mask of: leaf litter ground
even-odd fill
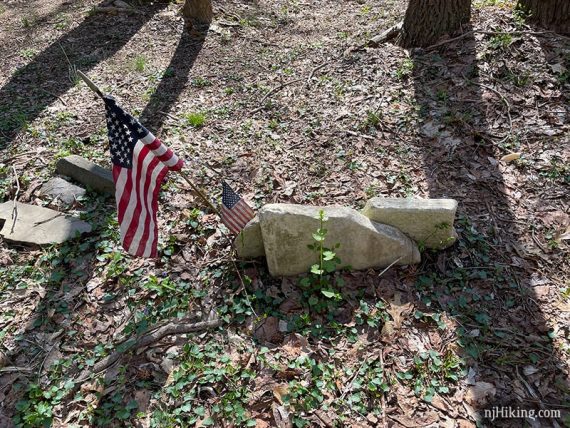
[[[507,1],[475,2],[472,24],[463,37],[432,49],[407,52],[390,44],[374,49],[346,52],[400,21],[405,2],[348,2],[341,8],[328,2],[216,2],[215,20],[206,37],[186,31],[176,3],[135,4],[138,13],[98,13],[96,1],[62,2],[45,0],[31,4],[12,0],[0,6],[2,66],[0,81],[1,188],[5,202],[16,194],[11,165],[17,169],[22,190],[18,200],[80,214],[95,226],[91,236],[50,248],[38,249],[0,242],[0,425],[107,426],[425,426],[466,427],[479,423],[490,426],[563,426],[568,423],[570,283],[568,250],[570,160],[569,107],[570,49],[568,39],[525,26]],[[424,252],[420,266],[377,271],[341,273],[343,298],[338,304],[300,289],[297,278],[271,279],[262,262],[245,264],[234,261],[227,233],[180,179],[172,175],[161,195],[159,260],[130,259],[119,250],[113,199],[91,193],[68,208],[39,194],[38,187],[53,175],[57,158],[76,153],[109,166],[102,104],[70,75],[66,56],[188,160],[191,175],[212,197],[219,198],[220,177],[203,163],[221,172],[257,207],[270,202],[341,204],[361,208],[372,195],[450,197],[459,200],[457,245],[440,253]],[[125,355],[98,374],[93,368],[112,353],[127,349],[130,341],[175,318],[179,324],[221,317],[223,327],[200,333],[170,336]],[[484,411],[494,406],[562,412],[560,419],[484,419]],[[77,384],[83,372],[90,378]]]

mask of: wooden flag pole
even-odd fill
[[[190,185],[193,190],[207,205],[211,210],[219,216],[220,216],[220,212],[219,211],[207,198],[190,180],[185,172],[181,170],[179,172],[186,182]]]
[[[103,98],[104,97],[102,91],[84,74],[81,70],[77,69],[76,71],[78,75],[87,85],[87,86],[101,98]]]

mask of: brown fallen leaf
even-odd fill
[[[262,419],[256,418],[255,420],[256,424],[255,427],[258,428],[269,428],[270,426],[268,422]]]
[[[275,385],[272,391],[274,396],[280,404],[281,405],[285,404],[284,403],[284,397],[289,394],[289,389],[287,384],[283,384],[279,385]]]
[[[515,160],[519,159],[521,157],[521,153],[519,152],[514,152],[516,153],[511,153],[504,156],[500,159],[503,162],[508,163]]]
[[[280,406],[274,405],[272,409],[273,411],[273,415],[275,423],[278,428],[292,428],[292,423],[289,417],[289,413],[285,407],[281,405]]]
[[[303,354],[307,354],[310,352],[308,340],[304,337],[296,333],[294,333],[289,335],[285,338],[284,345],[281,349],[292,357],[297,357]]]
[[[496,393],[496,389],[494,385],[490,383],[486,382],[478,382],[474,385],[468,387],[467,392],[465,396],[465,400],[470,404],[477,407],[481,404],[484,404],[488,398],[492,398]]]
[[[412,307],[412,302],[402,305],[401,302],[401,295],[398,291],[394,295],[394,299],[387,311],[391,316],[393,320],[389,320],[384,323],[381,333],[381,336],[383,340],[389,339],[395,334],[396,330],[400,329],[404,319],[404,315],[410,311]]]
[[[257,340],[262,343],[268,342],[273,343],[280,343],[283,338],[283,334],[279,330],[279,319],[275,317],[270,316],[263,320],[261,324],[257,326],[255,330],[254,335]]]
[[[138,411],[142,412],[146,412],[148,409],[150,401],[151,396],[151,392],[150,391],[146,389],[141,389],[143,390],[137,390],[134,395],[134,399],[137,403],[138,407]]]

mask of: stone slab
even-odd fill
[[[264,256],[265,252],[261,231],[259,216],[255,216],[244,228],[236,238],[234,243],[238,256],[242,259],[252,259]]]
[[[269,271],[272,276],[289,276],[307,272],[317,261],[317,254],[307,247],[314,242],[312,235],[320,225],[316,217],[320,209],[324,209],[325,213],[329,219],[325,227],[328,231],[324,245],[330,247],[337,243],[341,243],[336,252],[342,263],[337,268],[341,268],[349,265],[354,269],[380,268],[395,264],[403,265],[420,263],[420,255],[415,243],[396,228],[374,222],[357,211],[346,207],[321,207],[286,204],[270,204],[263,206],[259,212],[261,230]]]
[[[442,249],[450,246],[457,240],[457,234],[454,228],[454,222],[457,206],[457,201],[450,199],[393,198],[376,197],[369,200],[361,212],[373,221],[389,225],[397,228],[415,241],[421,247],[436,249]]]
[[[86,193],[85,189],[75,185],[59,177],[54,177],[44,184],[41,188],[41,194],[56,198],[66,204],[72,204],[77,198],[82,196]]]
[[[76,181],[96,191],[112,194],[116,193],[112,173],[112,172],[88,160],[76,155],[72,155],[59,159],[56,165],[56,170],[58,174],[70,177]]]
[[[37,206],[19,203],[17,203],[17,216],[15,224],[12,219],[13,202],[10,201],[0,204],[0,219],[4,220],[4,225],[0,233],[6,240],[23,243],[42,245],[60,243],[73,238],[79,233],[91,232],[91,226],[87,223],[72,216],[66,215],[60,212]]]

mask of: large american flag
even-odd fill
[[[158,195],[162,181],[169,170],[177,171],[182,168],[184,162],[133,117],[122,109],[112,97],[105,95],[106,114],[114,181],[116,189],[115,194],[120,228],[121,242],[125,250],[130,254],[143,257],[157,257],[158,228],[157,223]]]
[[[255,215],[255,213],[251,207],[224,181],[222,184],[222,198],[221,217],[223,224],[225,224],[231,232],[238,234]]]

